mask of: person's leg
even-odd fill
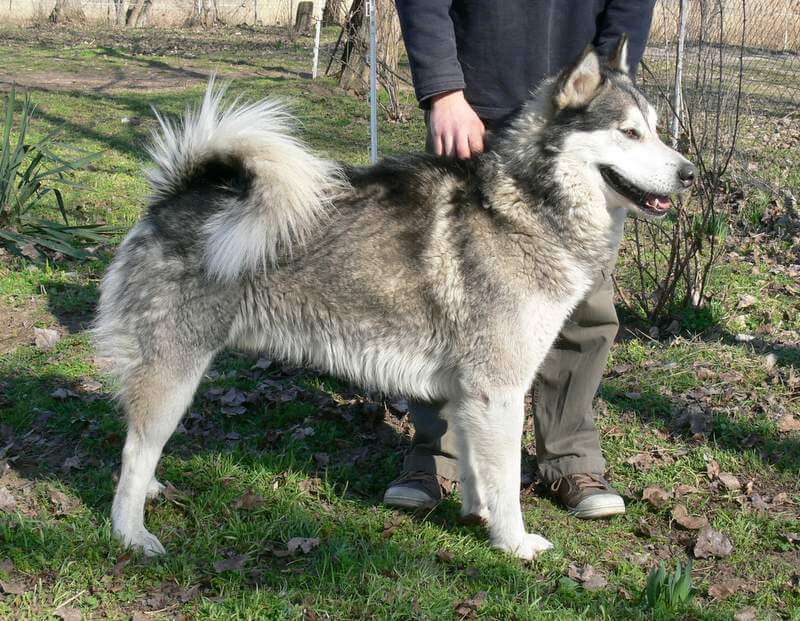
[[[402,471],[399,477],[389,484],[384,496],[384,503],[394,506],[409,508],[418,508],[431,506],[439,501],[451,487],[452,482],[459,479],[455,436],[442,414],[442,403],[431,403],[409,400],[409,412],[414,429],[410,448],[405,458]],[[426,138],[426,151],[433,154],[433,147],[429,131]],[[429,129],[428,116],[426,112],[426,124]]]
[[[384,496],[384,504],[407,508],[420,508],[433,506],[442,499],[445,494],[452,490],[452,482],[459,480],[459,470],[456,455],[456,441],[454,432],[449,426],[442,413],[442,404],[413,401],[409,402],[409,411],[414,427],[414,433],[409,450],[406,455],[400,476],[389,485]]]
[[[537,459],[541,475],[573,513],[580,517],[603,517],[625,511],[622,499],[602,478],[606,465],[601,449],[599,435],[595,428],[592,402],[606,366],[608,355],[619,325],[613,302],[613,289],[609,269],[567,320],[557,341],[540,369],[535,389],[535,426]]]
[[[411,400],[409,404],[409,409],[415,429],[410,449],[405,458],[403,466],[404,471],[419,471],[432,473],[452,481],[458,480],[459,472],[456,454],[457,450],[454,436],[441,412],[442,403],[426,403]]]

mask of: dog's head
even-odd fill
[[[627,56],[627,37],[623,36],[613,56],[604,64],[590,46],[574,64],[566,69],[550,84],[548,114],[543,130],[544,148],[550,150],[563,165],[565,170],[578,168],[591,179],[593,186],[602,188],[608,210],[623,208],[658,218],[666,214],[671,206],[670,195],[686,191],[694,182],[695,168],[686,158],[663,143],[656,130],[656,112],[630,80]]]

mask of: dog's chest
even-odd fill
[[[585,292],[583,285],[571,295],[560,297],[555,297],[542,293],[529,294],[522,300],[513,316],[508,334],[510,345],[520,369],[532,379],[560,332],[565,322],[571,314]]]

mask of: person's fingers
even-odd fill
[[[470,147],[470,135],[466,132],[462,132],[457,135],[455,144],[456,156],[460,159],[469,159],[472,154]]]
[[[430,138],[433,151],[435,155],[440,156],[444,154],[442,139],[440,134],[436,133],[432,133]]]
[[[452,131],[444,131],[441,136],[443,148],[443,152],[442,154],[448,157],[452,157],[454,154],[454,139]]]
[[[484,131],[473,131],[469,136],[469,147],[472,155],[476,155],[482,153],[485,147],[484,142]]]

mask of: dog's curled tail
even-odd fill
[[[213,214],[205,224],[205,260],[208,274],[222,280],[232,280],[247,272],[272,264],[281,256],[290,252],[293,244],[302,242],[307,235],[326,216],[331,197],[345,187],[341,170],[335,163],[316,156],[291,133],[293,119],[282,102],[268,99],[246,105],[236,100],[223,107],[224,87],[216,87],[212,77],[200,108],[189,109],[177,124],[156,113],[161,127],[154,134],[149,153],[155,165],[147,172],[156,199],[164,199],[186,191],[194,180],[203,178],[214,164],[232,169],[237,176],[246,180],[246,191],[241,193],[240,200],[224,201],[221,209]]]

